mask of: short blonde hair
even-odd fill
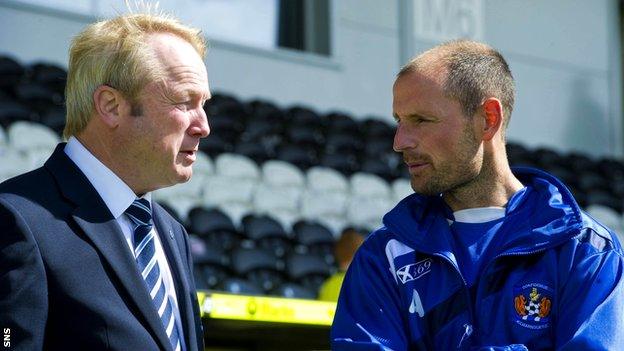
[[[94,112],[93,92],[101,85],[108,85],[118,90],[134,105],[140,92],[146,84],[164,77],[154,53],[147,43],[146,37],[155,33],[169,33],[177,36],[191,44],[200,56],[204,57],[206,49],[206,42],[200,30],[186,26],[165,14],[128,14],[91,24],[73,39],[70,49],[70,54],[67,83],[65,91],[67,112],[64,138],[79,134],[87,125]]]

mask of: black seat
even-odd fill
[[[17,98],[19,101],[35,110],[40,114],[53,107],[63,107],[63,94],[53,91],[42,84],[33,82],[22,82],[16,86],[15,91]]]
[[[317,131],[322,129],[323,125],[323,120],[317,113],[310,109],[305,107],[300,106],[290,107],[286,113],[286,117],[289,127],[299,126],[300,127],[306,127],[309,129]]]
[[[624,201],[620,198],[616,196],[611,192],[604,190],[593,190],[587,194],[587,206],[594,205],[600,205],[609,207],[613,209],[621,214],[624,209]]]
[[[38,62],[28,67],[27,71],[31,81],[42,84],[54,92],[62,95],[63,97],[67,79],[67,73],[65,69],[54,64],[42,62]]]
[[[263,295],[264,293],[262,289],[252,282],[241,278],[233,277],[228,277],[222,282],[217,286],[217,290],[222,291],[228,293],[244,295]]]
[[[16,121],[34,121],[38,118],[36,112],[32,111],[28,108],[22,104],[15,101],[0,101],[0,124],[3,128],[7,129],[9,125]]]
[[[333,263],[333,251],[335,243],[335,239],[330,230],[325,226],[317,222],[304,221],[297,222],[293,226],[293,232],[295,241],[297,245],[297,251],[303,253],[310,253],[321,257],[328,263]]]
[[[248,112],[245,105],[239,101],[234,97],[230,95],[219,93],[215,93],[212,97],[205,105],[205,110],[208,116],[223,115],[227,116],[231,118],[241,120],[245,118]]]
[[[330,154],[341,153],[339,154],[346,153],[357,154],[363,151],[364,145],[362,141],[358,138],[352,135],[342,132],[338,133],[331,133],[326,136],[325,145],[325,153]]]
[[[318,256],[298,253],[292,253],[287,257],[286,264],[286,271],[291,281],[299,284],[313,291],[317,291],[324,281],[332,274],[332,267],[324,261],[324,259]]]
[[[247,141],[244,141],[237,143],[234,149],[234,153],[243,155],[253,160],[260,166],[264,162],[272,157],[271,151],[264,146],[261,142]]]
[[[209,246],[202,240],[198,237],[194,235],[189,235],[190,246],[194,262],[194,274],[196,278],[196,285],[198,289],[213,289],[226,278],[232,275],[229,265],[229,259],[222,249],[213,245]]]
[[[353,118],[348,115],[344,113],[338,112],[333,112],[326,115],[324,119],[325,119],[327,134],[337,133],[344,134],[348,134],[353,136],[357,136],[361,135],[359,125]]]
[[[332,168],[340,172],[346,176],[349,176],[360,169],[358,169],[358,164],[356,155],[351,153],[346,153],[344,154],[324,154],[321,158],[320,164],[325,167]]]
[[[375,138],[392,139],[395,133],[395,127],[390,124],[383,121],[379,118],[370,117],[363,120],[360,124],[360,128],[363,132],[367,139]]]
[[[231,254],[231,265],[234,271],[237,275],[250,281],[263,289],[267,293],[279,285],[284,281],[283,267],[283,263],[276,258],[272,253],[260,248],[246,248],[240,247],[233,250]]]
[[[207,137],[200,139],[199,149],[207,154],[212,158],[214,158],[220,154],[232,151],[234,147],[232,142],[228,140],[217,134],[212,134]]]
[[[271,252],[278,257],[283,257],[286,252],[292,247],[291,238],[278,221],[266,215],[252,215],[254,214],[245,216],[242,220],[245,236],[252,241],[259,247]]]
[[[0,56],[0,76],[3,79],[0,79],[0,89],[7,92],[11,92],[13,89],[22,78],[24,74],[25,70],[23,66],[19,62],[14,59],[10,57],[4,56]]]
[[[274,289],[269,293],[270,295],[288,298],[307,299],[315,299],[318,297],[316,292],[297,284],[289,282],[286,282]]]
[[[374,174],[382,178],[388,182],[392,181],[398,177],[396,171],[385,162],[384,163],[383,159],[367,158],[362,164],[360,171]]]
[[[217,209],[208,209],[201,207],[197,207],[189,210],[188,221],[188,227],[190,232],[196,234],[205,241],[208,246],[216,246],[228,250],[238,245],[242,239],[242,234],[238,232],[231,219],[223,212]]]
[[[276,159],[284,161],[293,164],[304,171],[318,163],[316,150],[310,147],[306,147],[299,145],[286,143],[279,146],[277,150]]]

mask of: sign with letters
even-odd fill
[[[418,38],[436,41],[445,41],[460,38],[465,38],[477,40],[483,40],[483,0],[413,0],[413,35]]]

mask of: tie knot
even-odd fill
[[[133,222],[137,225],[150,225],[152,221],[151,207],[149,201],[145,199],[141,198],[137,198],[128,208],[125,212]]]

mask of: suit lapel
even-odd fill
[[[166,255],[175,284],[179,311],[184,334],[185,342],[188,350],[193,350],[195,343],[195,331],[193,317],[193,311],[189,294],[191,293],[188,281],[188,271],[182,260],[180,252],[184,251],[185,246],[179,243],[171,226],[171,222],[166,220],[162,209],[158,205],[153,205],[154,221]]]
[[[61,143],[56,149],[45,165],[56,179],[63,194],[66,198],[77,205],[73,213],[74,220],[93,244],[116,275],[132,303],[138,311],[139,318],[157,341],[161,344],[162,349],[171,350],[171,345],[139,271],[136,263],[130,252],[121,229],[97,192],[79,169],[65,154],[63,150],[65,144]]]

